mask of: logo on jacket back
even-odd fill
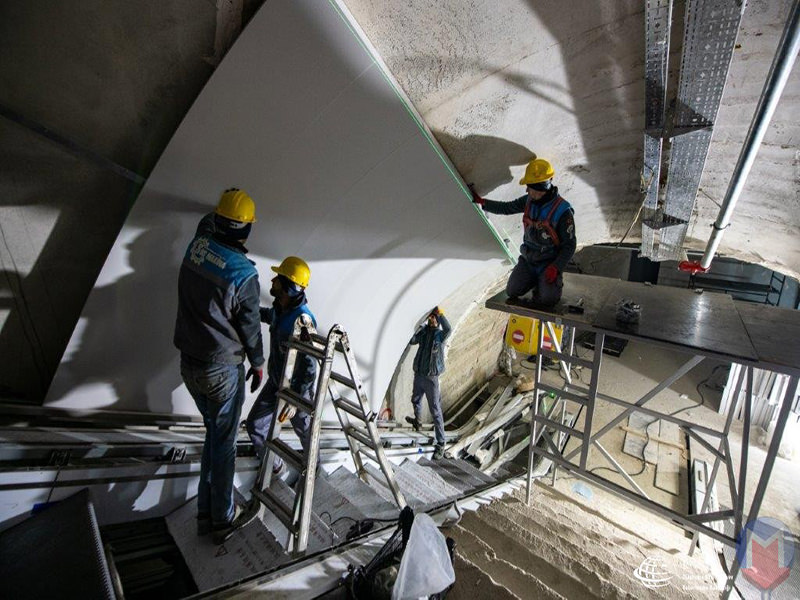
[[[762,590],[772,590],[782,583],[789,577],[795,553],[795,548],[787,528],[782,522],[772,518],[765,517],[756,519],[746,524],[737,543],[737,559],[741,567],[741,573],[749,582]]]
[[[194,264],[201,265],[205,260],[221,269],[225,269],[226,263],[222,257],[212,251],[209,246],[209,239],[204,237],[198,237],[192,244],[189,251],[190,259]]]

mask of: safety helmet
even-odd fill
[[[525,174],[519,182],[522,185],[534,184],[543,182],[553,178],[555,174],[554,170],[550,162],[544,159],[538,158],[530,161],[526,169]]]
[[[221,216],[234,221],[246,223],[252,223],[256,222],[255,213],[255,204],[251,197],[244,191],[237,188],[231,188],[224,191],[214,212]]]
[[[309,285],[311,272],[308,264],[301,258],[293,256],[289,256],[283,260],[279,266],[272,266],[271,270],[276,273],[284,276],[296,284],[304,288]]]

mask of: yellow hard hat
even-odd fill
[[[530,161],[526,169],[525,174],[519,182],[522,185],[534,184],[543,182],[553,178],[555,174],[554,170],[550,162],[544,159],[538,158]]]
[[[255,213],[255,204],[251,197],[244,191],[237,188],[231,188],[224,191],[214,212],[221,216],[238,222],[251,223],[256,222]]]
[[[293,256],[289,256],[283,260],[279,266],[271,266],[272,271],[287,278],[296,284],[304,288],[309,285],[311,272],[308,264],[301,258]]]

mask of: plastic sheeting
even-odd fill
[[[287,255],[302,255],[313,268],[308,297],[322,331],[339,322],[350,335],[373,408],[379,406],[399,358],[421,316],[463,283],[502,257],[502,250],[424,131],[336,2],[301,1],[265,3],[235,44],[192,107],[157,164],[123,228],[90,295],[46,400],[50,407],[196,414],[194,404],[180,381],[177,350],[172,346],[178,267],[199,219],[213,208],[220,192],[231,185],[246,189],[257,201],[257,221],[247,247],[261,274],[263,304],[269,304],[269,267]]]

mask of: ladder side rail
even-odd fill
[[[354,464],[355,471],[358,477],[368,483],[367,474],[362,460],[360,444],[347,433],[348,429],[351,425],[349,415],[338,407],[337,402],[341,399],[341,395],[335,382],[331,382],[329,390],[335,410],[350,451]]]
[[[360,405],[365,417],[364,421],[373,445],[372,449],[389,488],[398,507],[402,509],[407,503],[395,479],[393,470],[385,455],[375,423],[374,414],[370,408],[368,400],[363,390],[363,383],[359,374],[356,360],[349,342],[349,338],[346,333],[342,331],[341,342],[341,351],[344,357],[350,376],[356,387],[355,391]]]
[[[318,461],[323,408],[327,396],[336,343],[341,334],[337,327],[333,327],[328,335],[324,358],[318,375],[314,403],[314,411],[308,448],[306,454],[306,467],[305,472],[301,474],[302,480],[299,493],[295,497],[295,513],[298,519],[298,532],[295,538],[295,545],[292,552],[303,553],[307,548],[310,525],[314,486]]]
[[[270,487],[275,456],[274,452],[269,446],[265,444],[264,453],[262,457],[258,475],[254,487],[260,491]],[[278,420],[278,416],[280,415],[287,403],[276,392],[276,407],[266,440],[270,441],[279,438],[282,425]],[[288,388],[290,383],[291,377],[297,357],[297,350],[292,348],[287,352],[283,370],[283,374],[280,388]]]

